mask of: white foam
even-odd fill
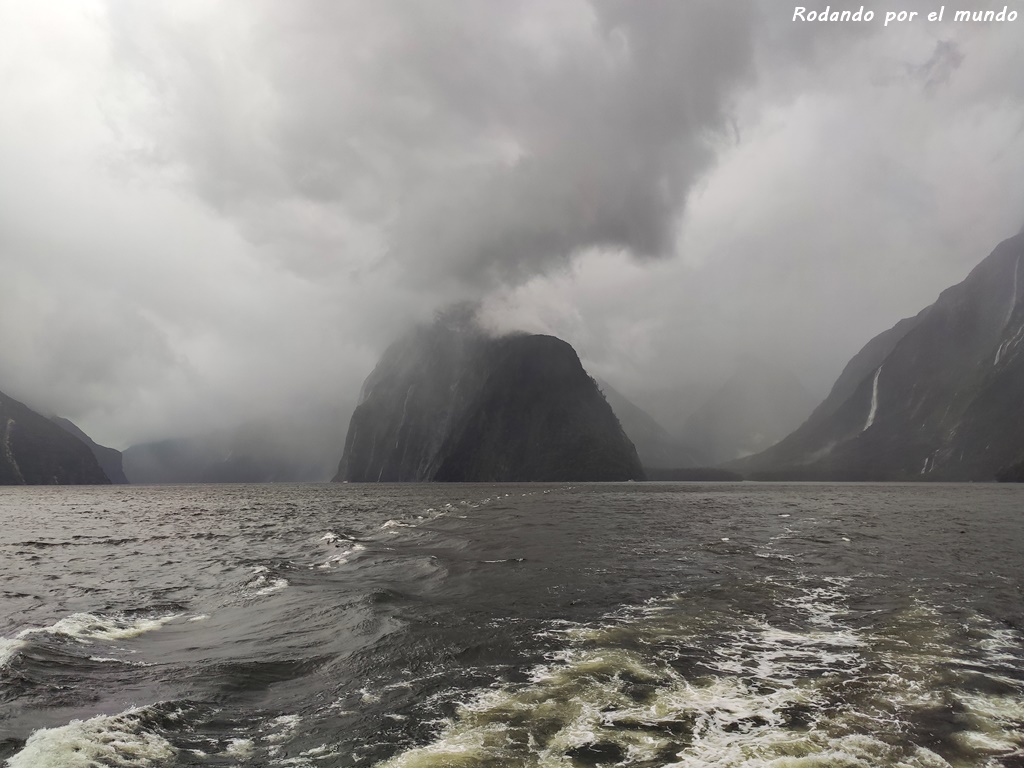
[[[548,662],[533,669],[526,685],[483,690],[446,722],[433,743],[399,754],[383,765],[394,768],[484,764],[569,765],[568,751],[596,744],[613,744],[625,758],[619,765],[649,764],[688,768],[757,766],[761,768],[841,766],[853,768],[899,765],[908,768],[950,768],[935,752],[906,741],[907,718],[920,709],[947,707],[950,696],[957,700],[969,718],[957,741],[987,765],[987,756],[1023,753],[1024,684],[1014,680],[1017,694],[1000,696],[966,692],[949,683],[950,669],[958,663],[955,643],[936,610],[917,602],[871,630],[859,630],[846,624],[848,579],[836,578],[809,584],[779,584],[779,603],[800,619],[793,628],[778,627],[761,618],[695,613],[677,604],[687,596],[651,602],[594,626],[562,624],[543,634],[566,639],[568,646],[547,655]],[[714,637],[728,627],[701,664],[713,674],[687,678],[642,648],[664,648],[708,629]],[[1014,630],[990,628],[976,647],[987,662],[1009,666],[1022,640]],[[645,696],[634,700],[621,685],[624,678],[649,683]],[[970,631],[984,631],[983,619],[975,617]],[[792,725],[794,713],[805,719],[802,727]]]
[[[8,768],[93,768],[101,765],[146,767],[174,757],[176,752],[170,743],[160,735],[145,731],[140,722],[139,715],[145,708],[136,708],[114,715],[103,715],[84,720],[74,720],[63,726],[38,730],[31,735],[22,750],[10,758],[7,763]]]
[[[271,728],[280,729],[275,733],[267,736],[267,741],[279,742],[293,737],[301,722],[301,717],[296,714],[282,715],[270,721]]]
[[[112,657],[91,656],[88,660],[99,663],[116,663],[128,666],[143,667],[154,666],[150,663],[135,661],[130,661]]]
[[[483,689],[443,724],[433,743],[398,754],[382,765],[388,768],[437,768],[454,765],[571,765],[570,751],[611,744],[624,759],[607,760],[623,766],[642,764],[681,768],[800,768],[901,766],[905,768],[950,768],[941,756],[910,740],[914,713],[953,707],[962,711],[965,729],[953,738],[974,758],[963,765],[995,765],[993,757],[1024,754],[1024,682],[999,673],[1020,667],[1021,634],[976,615],[958,623],[917,601],[862,628],[852,626],[848,604],[851,578],[830,578],[812,582],[768,581],[784,618],[775,623],[731,610],[693,611],[692,596],[679,595],[621,611],[598,625],[554,624],[541,635],[566,642],[530,672],[527,683]],[[678,645],[703,648],[692,675],[665,661]],[[970,682],[980,673],[1014,692],[995,695],[978,692]],[[965,647],[959,633],[966,631],[977,640]]]
[[[18,653],[26,644],[22,637],[24,633],[20,633],[14,638],[0,638],[0,669],[4,668]]]
[[[254,755],[254,743],[251,739],[235,738],[230,741],[224,752],[232,757],[243,760],[248,760]]]
[[[278,578],[271,581],[261,588],[256,591],[256,595],[263,596],[269,595],[287,588],[290,584],[285,578]]]
[[[82,641],[131,639],[160,628],[182,615],[174,614],[157,617],[126,617],[122,615],[106,616],[87,613],[76,613],[46,628],[27,630],[26,633],[46,632],[75,638]]]
[[[316,566],[316,568],[323,569],[328,569],[348,562],[351,557],[366,548],[364,545],[356,543],[351,545],[347,550],[341,553],[330,556],[326,561]]]
[[[275,757],[279,757],[283,749],[283,744],[293,739],[301,722],[301,716],[293,714],[277,717],[268,724],[272,732],[264,737],[264,741],[268,744],[268,754]],[[297,763],[304,766],[304,763]]]
[[[179,618],[182,614],[174,614],[158,617],[130,617],[118,614],[109,616],[87,613],[75,613],[48,626],[27,628],[20,631],[12,638],[0,638],[0,668],[6,666],[28,643],[28,639],[33,636],[46,634],[68,637],[88,645],[97,640],[105,641],[130,639],[160,628],[169,622]]]
[[[270,570],[268,566],[254,566],[252,570],[255,577],[247,586],[247,589],[254,590],[255,596],[266,596],[282,590],[290,586],[290,583],[284,577],[269,578]]]
[[[372,691],[368,687],[363,687],[356,692],[361,695],[361,700],[365,703],[374,703],[380,701],[381,697],[379,693]]]

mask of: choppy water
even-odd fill
[[[9,766],[595,766],[1024,766],[1024,599],[1021,594],[1024,488],[1007,486],[897,486],[624,484],[575,486],[224,486],[3,489],[0,493],[0,757]]]

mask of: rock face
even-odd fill
[[[1007,467],[999,471],[996,476],[996,479],[1001,482],[1013,482],[1024,483],[1024,461]]]
[[[682,433],[709,464],[718,464],[762,451],[785,437],[811,413],[815,400],[793,373],[786,369],[755,357],[748,357],[741,362],[729,379],[686,420]]]
[[[87,445],[95,457],[104,473],[113,484],[127,484],[128,482],[123,470],[121,452],[115,449],[99,445],[70,420],[60,417],[52,417],[52,421],[58,426],[77,438]]]
[[[707,463],[705,457],[690,446],[676,439],[649,414],[631,401],[606,382],[598,379],[598,386],[618,419],[627,436],[633,443],[646,474],[651,478],[653,469],[674,469],[700,467]]]
[[[572,347],[552,336],[522,334],[492,339],[471,328],[441,319],[431,327],[421,327],[390,347],[365,382],[361,400],[352,416],[336,481],[371,482],[432,481],[505,482],[536,481],[612,481],[644,478],[636,451],[592,378],[586,373]]]
[[[86,444],[49,420],[18,401],[0,393],[0,485],[109,484],[109,480]]]
[[[1023,233],[1003,242],[960,283],[944,291],[933,305],[873,339],[848,364],[829,395],[804,424],[777,445],[733,466],[749,476],[808,479],[881,480],[988,480],[1012,474],[1010,468],[1024,460],[1024,254]]]

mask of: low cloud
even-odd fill
[[[118,445],[339,403],[353,397],[383,347],[403,329],[452,301],[483,299],[490,324],[556,332],[576,345],[590,368],[671,419],[749,351],[777,357],[820,392],[865,339],[928,303],[1024,221],[1024,69],[1014,25],[795,25],[777,4],[766,2],[448,2],[134,3],[116,1],[67,4],[58,14],[20,5],[0,9],[0,64],[5,108],[0,128],[0,256],[5,299],[0,305],[0,389],[79,421],[98,438]]]

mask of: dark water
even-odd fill
[[[3,489],[0,494],[0,757],[9,766],[705,766],[1024,766],[1024,599],[1021,594],[1024,487],[626,484],[577,486],[232,486]]]

